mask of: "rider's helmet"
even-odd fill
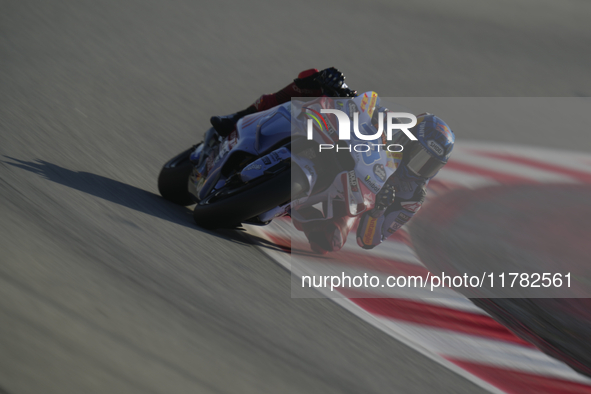
[[[393,136],[392,143],[403,145],[401,165],[409,172],[409,175],[425,178],[432,178],[447,162],[453,148],[455,140],[455,135],[444,121],[432,114],[426,113],[417,116],[417,125],[409,130],[417,139],[417,141],[410,140],[402,131]]]

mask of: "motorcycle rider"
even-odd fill
[[[210,122],[219,135],[223,137],[228,135],[233,131],[236,124],[240,118],[258,112],[266,110],[289,101],[294,97],[319,97],[323,95],[334,97],[354,97],[357,93],[349,89],[344,82],[345,77],[342,72],[332,67],[319,72],[316,68],[302,71],[294,81],[282,89],[275,93],[262,95],[251,105],[245,109],[229,115],[223,116],[215,116],[211,117]]]
[[[395,154],[394,163],[396,170],[386,181],[376,195],[373,209],[364,213],[358,222],[356,238],[358,245],[365,249],[371,249],[389,237],[411,219],[420,208],[425,198],[427,184],[447,162],[455,141],[454,134],[444,121],[431,114],[422,114],[417,116],[417,125],[409,130],[418,140],[413,142],[400,131],[394,135],[392,143],[403,145],[402,154]],[[213,116],[210,120],[214,129],[205,137],[206,143],[218,138],[215,134],[226,137],[233,131],[239,119],[245,116],[268,109],[288,101],[294,97],[355,97],[357,92],[347,87],[343,73],[332,67],[320,71],[313,69],[302,71],[293,82],[274,94],[265,94],[244,110],[225,116]],[[304,232],[313,251],[323,254],[332,251],[339,251],[344,245],[348,234],[359,218],[342,215],[326,220],[318,209],[310,207],[297,212],[308,220],[301,222],[293,220],[296,228]],[[388,112],[385,107],[375,109],[374,116],[381,112]]]

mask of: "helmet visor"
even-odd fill
[[[432,178],[445,164],[426,151],[420,144],[418,144],[409,152],[404,152],[403,155],[410,155],[407,164],[407,168],[416,175],[425,178]]]

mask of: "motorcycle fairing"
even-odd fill
[[[225,164],[232,160],[233,156],[238,155],[260,157],[272,150],[283,142],[289,143],[291,132],[291,103],[286,103],[265,111],[247,116],[239,120],[235,131],[221,141],[217,148],[217,152],[213,151],[199,168],[195,168],[189,182],[189,191],[198,202],[211,193],[213,189],[218,189],[225,184],[226,178],[223,171]],[[199,154],[204,154],[203,147],[198,147],[191,157],[196,159]]]

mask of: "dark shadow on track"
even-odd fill
[[[291,252],[291,248],[286,246],[279,245],[261,237],[252,234],[248,234],[248,238],[250,239],[251,243],[256,245],[260,247],[279,252],[290,254]]]
[[[3,156],[13,161],[3,161],[3,163],[34,173],[48,180],[128,208],[194,230],[210,234],[236,243],[249,244],[239,232],[242,229],[230,229],[211,231],[203,229],[194,224],[191,210],[185,207],[179,206],[169,202],[158,195],[124,183],[99,175],[87,172],[83,172],[67,169],[40,159],[33,161],[26,161],[7,156]]]

